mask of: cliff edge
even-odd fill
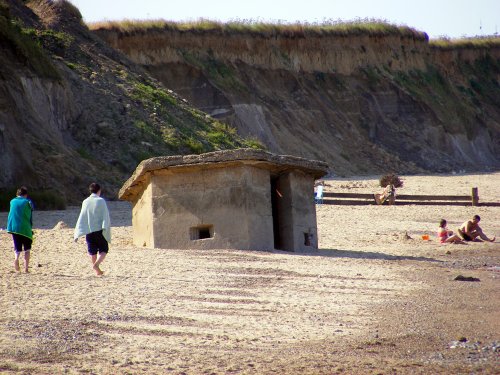
[[[389,27],[384,31],[352,30],[347,32],[317,28],[284,30],[277,27],[263,31],[220,25],[204,29],[167,23],[162,26],[123,29],[113,24],[96,26],[93,31],[112,47],[122,52],[196,107],[237,128],[241,134],[258,138],[273,152],[327,161],[336,174],[379,173],[390,170],[403,173],[499,170],[500,164],[500,38],[481,43],[439,45],[429,41],[426,34],[407,28]]]

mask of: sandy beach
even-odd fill
[[[35,238],[29,274],[14,272],[11,235],[0,230],[0,279],[0,372],[5,374],[399,374],[500,374],[500,207],[424,206],[363,206],[317,205],[319,248],[317,252],[302,254],[274,251],[144,249],[132,245],[131,208],[127,202],[107,202],[111,213],[113,241],[103,267],[104,277],[94,276],[83,239],[74,244],[72,235],[80,207],[34,213]],[[500,173],[438,176],[405,176],[401,194],[431,194],[468,195],[473,187],[479,187],[480,202],[500,202]],[[435,236],[439,219],[446,218],[452,231],[475,214],[481,215],[481,227],[489,235],[498,237],[496,243],[439,244]],[[380,190],[377,178],[332,178],[326,181],[326,191],[372,193]],[[475,282],[453,280],[460,275],[480,280]],[[5,228],[7,213],[0,212],[0,226]],[[62,220],[68,227],[53,229]],[[431,241],[423,241],[422,234],[430,234]]]

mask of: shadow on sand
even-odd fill
[[[379,252],[363,251],[350,250],[330,249],[318,249],[318,251],[310,252],[298,253],[290,252],[289,254],[293,255],[304,256],[313,256],[326,257],[341,258],[360,259],[383,260],[393,260],[397,261],[402,260],[421,261],[430,262],[437,262],[442,263],[443,261],[432,258],[425,257],[405,256],[393,255]]]

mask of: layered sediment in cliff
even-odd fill
[[[290,35],[258,33],[230,33],[219,31],[207,31],[153,30],[146,32],[122,33],[101,29],[95,31],[112,46],[122,51],[134,61],[143,65],[152,66],[167,63],[183,63],[188,60],[191,54],[199,58],[209,58],[234,64],[241,63],[257,68],[272,70],[282,69],[297,72],[319,72],[345,74],[352,74],[361,66],[388,66],[398,70],[419,69],[425,68],[425,59],[429,52],[426,34],[369,35],[364,34],[345,37],[333,34],[301,33]]]
[[[391,170],[407,172],[498,169],[500,165],[500,43],[485,47],[438,47],[430,44],[425,33],[406,31],[391,33],[378,33],[359,32],[350,34],[313,32],[283,33],[226,32],[222,30],[184,30],[167,28],[122,32],[111,29],[93,30],[106,42],[146,68],[165,85],[178,93],[200,109],[236,127],[243,134],[257,137],[267,145],[271,151],[324,160],[330,163],[334,173],[375,173]]]

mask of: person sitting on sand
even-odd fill
[[[472,219],[467,221],[462,224],[458,231],[459,236],[465,241],[482,241],[480,240],[491,242],[495,242],[495,236],[491,239],[484,234],[480,226],[478,225],[480,221],[480,215],[474,215]]]
[[[439,227],[437,233],[438,238],[441,243],[445,243],[464,244],[464,242],[461,238],[446,227],[447,223],[446,219],[441,219],[439,225]]]
[[[390,184],[385,187],[382,193],[375,193],[374,195],[374,199],[377,204],[380,205],[384,203],[388,200],[389,204],[390,205],[394,204],[395,200],[395,189],[394,185]]]
[[[110,218],[108,209],[105,200],[100,197],[101,193],[101,189],[100,185],[96,183],[92,183],[89,187],[91,195],[82,202],[82,208],[75,227],[74,236],[75,243],[79,237],[85,235],[89,253],[94,270],[99,277],[104,273],[99,267],[108,252],[108,245],[111,241],[110,222]],[[99,258],[97,255],[99,252]]]

